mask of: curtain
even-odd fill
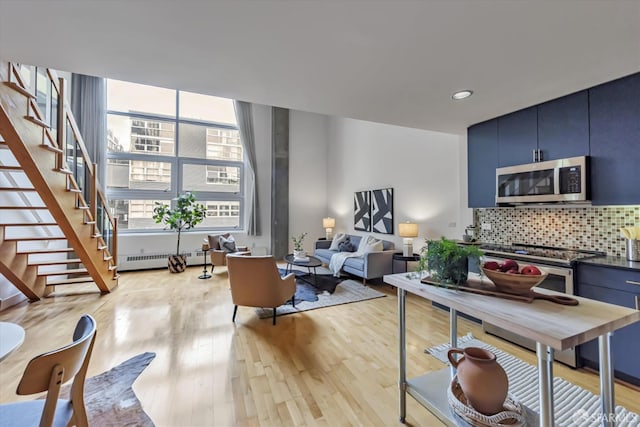
[[[247,170],[245,174],[247,181],[247,197],[245,198],[247,234],[251,236],[257,236],[261,235],[258,207],[258,196],[256,152],[253,124],[252,109],[251,103],[235,100],[234,104],[241,140],[243,147],[247,166]]]
[[[89,155],[92,161],[97,164],[98,171],[97,178],[101,187],[104,191],[106,183],[106,81],[102,78],[78,74],[73,74],[71,86],[71,109],[77,123]]]

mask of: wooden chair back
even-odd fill
[[[48,391],[41,420],[40,425],[51,425],[55,412],[61,385],[73,378],[70,398],[73,407],[75,426],[87,426],[86,410],[84,404],[84,384],[91,354],[96,336],[96,321],[89,315],[84,315],[79,320],[74,331],[72,343],[59,349],[45,353],[35,357],[28,363],[16,392],[20,395],[28,395]]]

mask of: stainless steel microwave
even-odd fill
[[[585,156],[577,157],[498,168],[496,172],[496,204],[546,203],[577,202],[588,202],[590,197],[589,188],[589,158]]]

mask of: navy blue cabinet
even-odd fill
[[[472,126],[468,130],[467,142],[468,150],[468,206],[474,208],[495,207],[495,171],[497,167],[498,151],[498,130],[497,119],[495,119]]]
[[[537,106],[528,108],[498,118],[498,163],[499,167],[509,166],[534,162],[534,152],[537,148]]]
[[[592,201],[594,205],[622,204],[640,204],[640,173],[637,168],[640,163],[640,73],[639,73],[589,89],[590,107],[591,166],[592,176],[591,187]]]
[[[635,272],[603,267],[588,266],[580,265],[578,269],[578,296],[635,309],[640,298],[640,286],[632,284],[640,282],[640,272]],[[614,332],[612,340],[612,357],[616,377],[640,386],[640,366],[637,362],[637,356],[640,352],[640,324],[636,323],[620,329]],[[579,355],[583,363],[587,366],[597,369],[599,364],[599,357],[598,340],[593,340],[589,342],[579,346]]]
[[[538,147],[541,161],[558,159],[589,155],[589,126],[588,91],[585,90],[538,105]]]

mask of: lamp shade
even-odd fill
[[[398,225],[399,231],[399,236],[402,237],[408,237],[412,238],[418,236],[418,224],[414,223],[407,222],[405,223],[401,223]]]
[[[325,218],[324,217],[322,221],[323,227],[324,228],[334,228],[335,226],[335,218],[329,217]]]

